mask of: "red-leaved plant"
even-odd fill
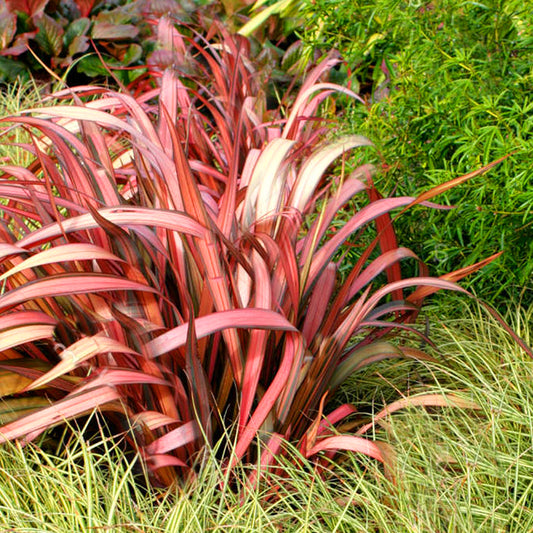
[[[283,452],[283,441],[293,442],[307,459],[348,449],[385,461],[388,448],[363,436],[370,426],[362,424],[357,434],[339,434],[336,426],[356,411],[350,404],[326,413],[325,402],[346,377],[367,364],[389,357],[427,358],[415,348],[391,341],[398,328],[416,333],[410,325],[424,297],[442,288],[462,290],[453,282],[469,272],[465,270],[440,279],[428,277],[426,269],[412,252],[397,245],[389,213],[421,203],[488,168],[454,180],[419,197],[381,198],[371,180],[372,167],[364,166],[346,176],[328,175],[330,164],[347,151],[371,146],[365,137],[353,136],[327,140],[332,135],[317,118],[317,107],[335,90],[358,98],[346,89],[320,80],[338,60],[331,56],[309,74],[284,118],[269,115],[257,73],[253,70],[247,39],[222,34],[221,40],[182,37],[164,18],[158,28],[186,67],[187,77],[168,69],[156,74],[159,87],[134,97],[87,86],[57,94],[58,98],[74,96],[74,104],[35,109],[1,122],[16,123],[32,132],[32,143],[21,147],[33,153],[36,161],[28,168],[3,166],[0,193],[3,200],[0,233],[0,348],[1,440],[29,440],[53,426],[98,409],[118,425],[124,412],[136,435],[137,448],[156,477],[166,484],[191,471],[200,452],[226,435],[235,445],[223,460],[229,472],[239,460],[265,467]],[[338,273],[344,243],[375,223],[377,232],[341,284]],[[337,232],[329,232],[336,215],[357,194],[368,195],[368,203],[349,218]],[[420,276],[403,280],[399,262],[407,258],[419,262]],[[442,398],[421,398],[411,402],[442,404]],[[468,406],[469,402],[450,395],[448,404]]]

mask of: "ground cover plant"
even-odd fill
[[[52,1],[44,0],[33,2],[0,0],[0,82],[12,82],[18,79],[28,80],[32,77],[40,76],[49,81],[49,69],[67,77],[69,73],[83,79],[107,76],[109,68],[119,68],[115,74],[126,84],[143,72],[138,67],[143,64],[153,47],[151,27],[144,19],[152,4],[144,2],[121,0],[110,2],[95,0]],[[172,10],[170,2],[165,10]],[[107,70],[102,64],[103,60],[107,65]],[[176,2],[175,12],[180,5]],[[71,76],[72,83],[77,78]]]
[[[423,394],[430,390],[443,392],[460,389],[479,406],[477,410],[449,410],[433,411],[413,410],[390,417],[381,430],[387,432],[398,453],[399,471],[397,490],[382,511],[391,525],[380,525],[381,531],[436,531],[529,531],[532,526],[530,478],[531,424],[531,359],[483,309],[455,297],[444,305],[440,304],[427,310],[433,323],[437,324],[432,337],[441,355],[436,364],[428,363],[424,369],[401,362],[380,369],[381,376],[367,374],[358,380],[359,390],[367,388],[378,391],[373,399],[379,406],[398,384],[399,375],[407,379],[411,390]],[[510,307],[505,317],[530,347],[531,343],[532,307],[525,308],[516,303]],[[356,388],[346,383],[345,398],[355,402]],[[460,316],[460,318],[441,320],[442,314]],[[389,382],[389,394],[382,385]]]
[[[285,40],[283,32],[274,23],[265,24],[271,14],[280,10],[265,7],[261,1],[253,5],[247,0],[229,0],[224,2],[179,0],[47,0],[25,1],[0,0],[0,84],[9,84],[19,80],[27,81],[38,78],[43,84],[51,82],[56,76],[66,80],[70,86],[89,82],[114,86],[130,84],[146,72],[146,65],[165,61],[165,50],[159,47],[155,28],[160,17],[170,15],[184,23],[190,23],[199,17],[204,18],[204,27],[209,27],[212,20],[222,19],[229,30],[233,31],[244,24],[249,13],[253,18],[248,21],[255,31],[256,59],[259,63],[276,63],[282,51],[277,45]],[[287,10],[281,10],[287,20],[290,14]]]
[[[117,433],[127,431],[150,471],[153,482],[167,484],[178,478],[194,479],[202,462],[202,451],[225,437],[234,447],[221,447],[220,465],[230,481],[239,461],[258,467],[248,475],[251,486],[259,482],[260,474],[285,453],[284,441],[290,441],[304,459],[333,457],[338,449],[357,451],[389,465],[389,447],[363,436],[372,427],[353,417],[356,408],[348,403],[326,411],[326,401],[351,373],[381,359],[402,357],[428,359],[417,347],[423,335],[411,326],[425,297],[442,288],[462,291],[454,282],[493,259],[439,278],[428,277],[426,268],[410,250],[398,246],[389,214],[424,202],[488,169],[484,167],[416,197],[381,198],[372,181],[372,168],[365,165],[348,174],[327,175],[332,162],[350,149],[371,147],[369,139],[354,135],[331,140],[331,132],[317,117],[317,108],[334,90],[357,99],[349,90],[320,80],[339,62],[333,55],[310,73],[283,117],[267,108],[261,77],[254,69],[248,40],[212,28],[206,38],[189,27],[181,34],[170,19],[161,18],[157,30],[164,44],[171,43],[176,64],[187,61],[188,75],[154,69],[158,87],[134,96],[91,87],[79,87],[54,95],[75,100],[75,105],[55,105],[1,120],[31,130],[32,141],[22,146],[36,158],[27,169],[4,164],[0,192],[7,202],[3,207],[1,297],[2,440],[32,440],[50,427],[100,408]],[[341,247],[351,235],[359,235],[375,221],[378,236],[365,247],[341,285],[337,271],[343,260]],[[330,231],[336,212],[360,192],[368,201],[341,229]],[[445,401],[433,396],[412,401],[469,407],[471,403],[451,394]],[[403,278],[400,262],[406,258],[419,264],[419,276]],[[407,333],[415,337],[415,345],[404,338]]]
[[[446,202],[458,207],[452,212],[428,212],[399,222],[398,231],[402,240],[439,273],[471,263],[498,250],[504,250],[505,254],[482,274],[474,277],[466,284],[480,295],[500,305],[521,291],[528,301],[532,301],[533,248],[532,205],[532,102],[529,94],[532,76],[533,16],[528,3],[513,0],[410,2],[394,0],[371,0],[354,3],[346,0],[318,0],[299,3],[309,23],[304,37],[313,50],[338,48],[347,60],[350,70],[339,73],[364,95],[368,104],[366,112],[361,106],[354,107],[347,130],[365,134],[376,141],[380,154],[378,161],[381,168],[379,183],[383,193],[412,194],[466,172],[506,154],[514,154],[482,183],[473,183],[446,195]]]

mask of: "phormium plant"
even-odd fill
[[[349,150],[368,147],[371,141],[357,135],[330,140],[329,130],[316,118],[318,105],[335,90],[358,97],[342,87],[319,81],[338,61],[332,56],[310,72],[285,117],[267,111],[260,78],[254,70],[247,40],[220,32],[219,38],[184,37],[167,21],[161,20],[179,58],[187,61],[187,77],[168,69],[156,75],[158,88],[135,97],[92,87],[81,87],[55,95],[60,98],[74,97],[75,104],[36,109],[2,120],[31,130],[33,143],[22,146],[36,157],[28,168],[3,165],[0,186],[2,196],[0,330],[1,440],[31,439],[51,427],[99,408],[119,432],[125,415],[135,434],[137,447],[156,477],[165,484],[192,472],[202,450],[225,436],[234,443],[233,453],[221,458],[229,472],[239,460],[267,468],[283,450],[284,439],[295,443],[307,459],[349,449],[385,461],[387,448],[362,436],[370,426],[361,421],[358,435],[345,433],[339,425],[356,411],[348,404],[326,413],[326,401],[347,376],[366,365],[386,357],[428,357],[395,334],[399,331],[417,334],[411,325],[425,296],[441,288],[463,290],[453,282],[480,265],[440,278],[431,278],[420,262],[420,277],[403,279],[400,261],[418,259],[411,251],[397,245],[389,213],[422,203],[454,185],[481,173],[486,168],[438,187],[418,197],[381,198],[373,184],[369,165],[348,175],[329,176],[329,164]],[[337,272],[343,256],[338,252],[347,239],[372,229],[374,222],[378,232],[341,285]],[[357,194],[368,195],[368,203],[333,234],[328,233],[337,211]],[[418,398],[411,403],[443,403],[442,398]],[[467,401],[450,395],[449,405],[472,405]]]

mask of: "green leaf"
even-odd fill
[[[91,23],[89,19],[85,18],[79,18],[72,22],[68,27],[65,33],[64,38],[64,42],[66,46],[70,46],[77,36],[78,38],[87,34]]]
[[[118,70],[114,72],[116,76],[124,85],[128,85],[134,81],[138,77],[147,72],[147,68],[138,68],[130,70]]]
[[[74,38],[68,48],[68,55],[72,57],[77,54],[82,53],[87,51],[89,47],[89,38],[84,35],[80,35],[75,37]]]
[[[129,46],[124,56],[122,61],[124,65],[130,65],[135,62],[139,61],[142,56],[143,51],[142,47],[138,44],[133,43]]]
[[[15,81],[19,77],[26,79],[29,74],[25,67],[21,62],[8,58],[0,56],[0,82],[8,82]]]
[[[123,25],[137,22],[142,18],[141,7],[141,2],[130,2],[130,3],[116,8],[109,11],[100,11],[95,19],[95,23],[99,24],[102,23],[109,23],[115,25]]]
[[[83,73],[90,77],[104,76],[108,76],[108,71],[102,63],[99,57],[95,55],[87,55],[80,60],[77,66],[77,70],[81,73]],[[115,59],[107,56],[104,59],[108,64],[112,64],[112,66],[117,66]]]
[[[35,40],[46,54],[52,57],[56,57],[60,55],[63,47],[63,39],[64,31],[60,24],[49,16],[44,14],[34,19],[35,25],[39,30],[35,38]]]
[[[240,29],[238,33],[245,36],[249,36],[266,22],[268,18],[290,8],[294,1],[295,0],[278,0],[277,2],[256,14]],[[257,2],[254,7],[262,4]]]
[[[371,53],[371,52],[378,42],[382,41],[385,39],[385,35],[384,35],[380,33],[376,33],[372,35],[371,35],[366,44],[365,51],[364,49],[364,54],[365,56]]]

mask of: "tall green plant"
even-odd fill
[[[389,213],[422,203],[487,169],[482,169],[416,197],[381,198],[371,181],[372,168],[366,165],[347,175],[329,175],[328,167],[348,150],[370,148],[370,140],[354,135],[330,141],[323,122],[316,120],[318,106],[336,90],[354,98],[352,91],[319,80],[339,61],[332,57],[310,72],[284,118],[268,110],[246,39],[221,32],[216,40],[182,36],[170,23],[167,28],[178,62],[181,57],[191,75],[180,77],[171,68],[157,74],[158,88],[135,97],[88,87],[60,93],[57,98],[75,96],[77,104],[34,109],[8,120],[33,131],[32,143],[24,146],[36,159],[28,168],[4,165],[0,188],[2,199],[0,328],[2,417],[1,440],[29,440],[65,419],[76,418],[98,407],[118,429],[126,416],[136,433],[136,444],[153,473],[168,484],[178,475],[192,475],[205,443],[214,443],[226,434],[235,442],[232,455],[221,457],[229,474],[238,461],[257,463],[259,473],[283,453],[282,441],[292,441],[307,459],[350,449],[386,462],[389,449],[364,437],[369,426],[359,427],[360,435],[348,434],[336,426],[355,413],[355,406],[343,405],[329,413],[325,402],[348,375],[373,362],[392,357],[428,357],[396,333],[403,331],[416,335],[411,323],[426,296],[442,288],[464,291],[453,282],[486,262],[440,279],[431,277],[413,252],[398,246]],[[364,233],[375,223],[378,231],[341,285],[338,252],[347,239]],[[365,195],[368,202],[331,236],[326,237],[338,211],[356,195]],[[407,259],[419,264],[420,276],[403,278],[400,263]],[[451,396],[449,405],[471,405]]]
[[[367,100],[368,108],[354,107],[350,114],[348,131],[356,131],[375,139],[383,164],[379,182],[381,190],[415,195],[426,188],[471,170],[509,153],[514,154],[481,184],[475,183],[449,193],[444,201],[459,208],[450,212],[426,212],[418,220],[406,219],[397,227],[403,241],[428,263],[432,263],[439,274],[476,261],[499,250],[504,250],[503,256],[489,267],[487,275],[473,277],[468,283],[479,295],[498,303],[521,291],[529,302],[532,298],[533,248],[531,217],[533,202],[531,183],[533,146],[532,142],[531,61],[533,42],[533,13],[528,3],[515,0],[412,2],[393,0],[318,0],[302,2],[308,21],[305,40],[312,50],[338,48],[351,68],[350,80]]]

